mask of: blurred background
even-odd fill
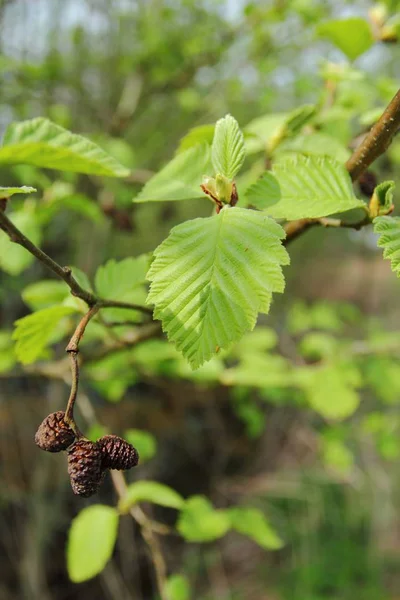
[[[196,377],[161,339],[91,362],[95,326],[83,349],[84,367],[79,420],[94,439],[106,431],[140,437],[144,462],[128,479],[151,478],[170,485],[184,495],[205,494],[219,507],[247,502],[263,510],[286,544],[279,552],[267,552],[248,539],[231,533],[214,544],[185,544],[180,538],[167,536],[161,540],[170,572],[183,572],[191,582],[193,598],[204,600],[395,600],[400,598],[400,444],[399,285],[370,228],[360,231],[313,228],[289,246],[291,266],[285,269],[287,291],[275,301],[271,314],[261,321],[259,353],[252,363],[251,344],[243,344],[230,362],[217,361]],[[27,166],[1,167],[2,185],[34,185],[41,193],[35,198],[12,200],[15,212],[29,217],[29,235],[61,264],[72,264],[92,278],[98,266],[111,258],[121,259],[153,251],[174,225],[186,219],[211,214],[209,201],[131,204],[143,184],[173,156],[183,136],[193,127],[212,123],[229,111],[255,141],[241,185],[256,178],[265,164],[265,150],[276,125],[293,116],[298,107],[311,106],[309,119],[302,121],[281,151],[318,151],[345,160],[397,91],[400,73],[399,2],[296,0],[257,1],[227,0],[0,0],[0,132],[12,121],[44,116],[67,128],[90,137],[132,171],[128,179],[115,180],[46,171]],[[16,363],[10,334],[15,320],[47,304],[34,284],[50,276],[24,253],[13,260],[0,243],[0,600],[112,600],[157,598],[148,553],[132,520],[123,518],[115,555],[101,575],[79,586],[69,582],[65,565],[65,547],[70,521],[88,501],[72,497],[64,457],[40,453],[33,444],[34,432],[46,413],[64,407],[69,388],[53,367],[63,358],[62,330],[46,360],[26,368]],[[285,386],[285,363],[300,367],[324,360],[341,351],[357,375],[355,406],[333,414],[307,398],[303,391]],[[377,180],[399,179],[400,139],[396,139],[387,154],[376,162],[356,193],[367,199]],[[371,40],[361,27],[356,30],[360,51],[355,52],[320,24],[356,16],[368,24]],[[107,480],[98,500],[106,505],[116,501],[113,488]],[[341,388],[333,385],[322,393],[340,405]],[[173,523],[171,512],[151,509],[159,520]]]

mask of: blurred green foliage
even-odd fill
[[[163,538],[174,575],[168,581],[170,600],[192,598],[259,599],[267,594],[284,600],[395,600],[399,585],[398,502],[399,417],[400,383],[397,283],[378,253],[372,232],[321,231],[311,233],[292,245],[292,267],[286,269],[287,293],[253,332],[194,372],[170,343],[157,338],[101,356],[119,337],[128,339],[142,315],[117,309],[104,310],[104,322],[92,321],[82,344],[83,366],[82,416],[92,440],[115,428],[137,446],[143,462],[137,477],[148,481],[145,492],[132,481],[128,497],[155,503],[156,517],[172,518],[157,505],[181,508],[181,496],[189,499],[178,515],[178,529],[191,544]],[[46,170],[30,165],[0,165],[2,186],[35,186],[37,194],[11,198],[10,215],[29,237],[62,264],[72,264],[81,284],[107,297],[107,289],[132,302],[145,302],[144,271],[148,256],[178,222],[210,214],[210,203],[199,199],[187,202],[131,204],[146,182],[176,154],[212,140],[215,121],[229,111],[244,130],[247,156],[237,183],[241,205],[245,190],[264,172],[266,163],[284,161],[298,154],[323,154],[343,163],[395,93],[399,81],[398,2],[327,2],[320,0],[217,2],[184,0],[132,2],[56,0],[39,3],[4,0],[0,5],[0,127],[4,131],[10,122],[44,117],[94,141],[131,173],[120,179]],[[21,441],[6,439],[0,465],[6,484],[1,490],[0,554],[15,556],[0,575],[5,597],[39,600],[64,597],[63,585],[74,598],[156,597],[143,553],[134,554],[135,535],[125,535],[105,572],[80,590],[68,584],[64,564],[64,542],[70,518],[83,506],[72,501],[60,475],[44,477],[45,459],[31,458],[33,430],[49,402],[42,400],[27,414],[27,390],[61,406],[66,392],[52,388],[67,338],[84,306],[27,254],[0,235],[0,373],[4,382],[4,434],[11,421]],[[102,569],[114,547],[117,514],[101,504],[84,510],[104,510],[111,541],[95,566],[81,560],[97,554],[74,540],[78,521],[89,514],[81,511],[70,536],[73,580],[83,580]],[[399,180],[400,140],[370,169],[378,181]],[[104,538],[97,519],[88,519],[89,539],[103,549]],[[18,525],[18,545],[11,540],[8,525],[10,518]],[[279,548],[282,539],[286,546],[273,556],[258,548]],[[36,363],[24,369],[17,361],[27,356]],[[370,197],[363,186],[356,188],[357,197]]]

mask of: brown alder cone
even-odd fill
[[[48,415],[40,425],[35,435],[35,443],[43,450],[51,452],[59,452],[68,448],[75,440],[75,435],[72,429],[65,423],[64,419],[65,415],[64,411],[58,411]]]
[[[102,454],[99,447],[96,443],[87,440],[79,439],[68,450],[68,471],[70,478],[72,489],[75,494],[84,497],[88,497],[96,493],[103,479],[102,458]]]
[[[102,467],[106,469],[127,470],[137,465],[138,464],[139,456],[137,450],[125,440],[115,435],[107,435],[99,439],[97,443],[102,453]]]

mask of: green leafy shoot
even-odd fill
[[[231,526],[231,521],[228,512],[223,510],[216,510],[205,496],[193,496],[187,500],[185,505],[180,513],[177,526],[178,531],[188,542],[209,542],[224,536],[229,530]]]
[[[294,220],[304,218],[318,218],[358,208],[366,208],[365,203],[357,198],[354,193],[350,176],[343,165],[328,157],[311,156],[307,157],[300,155],[293,159],[277,163],[273,169],[273,175],[278,183],[281,195],[279,201],[276,183],[268,172],[247,190],[246,197],[249,204],[260,208],[265,206],[264,212],[273,217],[289,220]]]
[[[17,358],[22,364],[29,364],[40,358],[45,348],[48,344],[55,330],[63,318],[75,312],[74,308],[66,306],[54,306],[49,308],[45,308],[20,319],[15,322],[15,329],[13,334],[13,338],[16,342],[15,351]]]
[[[69,533],[67,549],[67,568],[70,579],[75,583],[80,583],[92,578],[102,571],[111,557],[113,552],[117,536],[119,517],[117,509],[97,504],[82,510],[73,521]]]
[[[255,508],[245,507],[237,507],[229,510],[229,514],[233,528],[240,533],[250,538],[266,550],[275,550],[279,549],[283,546],[283,542],[271,526],[261,511]]]
[[[197,145],[177,155],[163,168],[149,180],[133,201],[137,203],[156,201],[170,201],[187,200],[199,198],[204,198],[204,194],[200,186],[202,182],[203,176],[209,172],[211,167],[210,160],[210,147],[202,143],[202,145]]]
[[[391,269],[400,278],[400,217],[381,216],[374,219],[373,223],[375,233],[379,235],[378,246],[383,249],[383,255],[384,259],[389,259],[391,263]]]
[[[281,266],[289,263],[289,257],[280,240],[285,236],[281,227],[261,213],[240,208],[224,207],[218,215],[185,222],[172,229],[170,236],[154,251],[154,259],[147,276],[151,283],[148,302],[155,304],[154,317],[161,320],[164,331],[188,361],[194,370],[207,361],[222,348],[227,348],[255,326],[258,312],[268,313],[273,292],[283,292],[284,282]]]
[[[228,114],[223,118],[217,121],[212,146],[212,163],[216,174],[222,175],[231,180],[236,176],[243,164],[245,157],[245,147],[244,138],[237,122],[232,116]]]
[[[41,117],[18,123],[13,123],[7,128],[0,151],[0,164],[27,164],[45,168],[113,177],[125,177],[129,174],[129,170],[121,165],[112,157],[91,141],[79,135],[74,134],[47,119]]]
[[[320,36],[329,40],[347,56],[350,60],[354,60],[369,49],[374,44],[374,39],[371,27],[365,19],[357,17],[353,17],[346,19],[337,19],[328,21],[319,25],[317,31]]]
[[[132,506],[140,502],[149,502],[169,508],[180,509],[184,506],[184,499],[173,489],[161,483],[154,481],[141,480],[129,485],[124,496],[119,503],[119,510],[123,513],[127,513]]]
[[[26,186],[21,186],[23,187],[0,187],[0,199],[5,199],[10,197],[16,194],[28,194],[33,193],[37,191],[35,188]]]

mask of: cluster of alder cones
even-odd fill
[[[68,471],[73,492],[78,496],[89,497],[97,492],[104,478],[105,474],[109,469],[126,470],[137,465],[139,458],[137,450],[125,440],[115,435],[105,435],[96,442],[83,438],[77,438],[74,432],[64,419],[65,415],[64,411],[58,411],[48,415],[40,425],[35,435],[35,443],[43,450],[51,452],[58,452],[66,450],[68,454]]]

